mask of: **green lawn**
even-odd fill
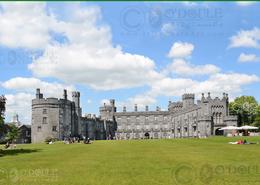
[[[66,145],[62,143],[56,143],[52,145],[42,144],[18,145],[16,150],[0,150],[0,185],[10,184],[21,185],[95,185],[163,185],[184,184],[201,185],[217,184],[215,185],[232,184],[260,184],[260,144],[252,145],[231,145],[227,143],[230,141],[235,141],[240,138],[213,137],[206,139],[137,140],[125,141],[95,141],[92,145],[76,144]],[[246,139],[252,142],[260,142],[260,137],[248,137]]]

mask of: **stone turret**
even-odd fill
[[[80,107],[80,92],[78,92],[74,91],[73,93],[72,91],[72,99],[74,103],[75,101],[75,106],[78,107]]]
[[[82,115],[82,110],[80,106],[80,92],[78,92],[74,91],[73,93],[72,91],[72,99],[75,104],[75,111],[77,116],[75,117],[77,117],[75,127],[73,129],[74,134],[77,135],[79,133],[81,133],[81,122],[80,122]]]
[[[114,114],[116,111],[115,103],[115,99],[110,99],[110,104],[112,108],[111,113],[113,117],[114,115]]]
[[[67,99],[67,90],[65,88],[64,91],[63,97],[66,101]]]
[[[40,88],[37,88],[36,91],[36,99],[42,99],[43,98],[43,94],[41,93],[40,92]]]

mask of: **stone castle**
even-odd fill
[[[114,99],[111,99],[109,105],[104,104],[99,110],[101,116],[90,115],[82,116],[82,110],[80,106],[80,92],[72,92],[72,101],[67,99],[67,91],[64,89],[64,94],[62,99],[52,98],[43,98],[43,94],[40,93],[40,89],[36,89],[36,98],[32,100],[32,143],[43,142],[48,137],[56,138],[62,140],[66,138],[75,136],[80,137],[87,137],[91,139],[131,139],[154,138],[172,138],[195,137],[205,137],[213,135],[219,135],[224,134],[219,129],[224,126],[237,125],[237,116],[233,116],[229,115],[228,102],[229,104],[228,95],[224,93],[221,99],[217,97],[212,99],[209,92],[206,98],[202,93],[202,98],[195,103],[195,94],[183,94],[181,102],[169,102],[168,111],[161,111],[158,106],[155,111],[150,111],[147,105],[144,111],[139,111],[136,104],[133,112],[126,112],[126,107],[123,107],[123,112],[117,112]]]

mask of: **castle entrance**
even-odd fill
[[[147,132],[144,134],[145,138],[145,139],[149,139],[150,138],[150,134]]]
[[[217,128],[215,131],[215,135],[224,135],[224,130],[220,130],[220,128]]]

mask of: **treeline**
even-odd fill
[[[260,127],[260,105],[253,96],[240,96],[242,97],[237,97],[234,101],[229,103],[229,106],[230,114],[238,115],[238,126],[247,125],[251,125],[255,126]]]

